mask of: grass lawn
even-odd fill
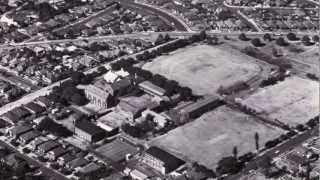
[[[291,77],[273,86],[270,86],[259,90],[254,94],[242,102],[243,103],[261,113],[265,113],[267,115],[271,118],[276,119],[293,126],[299,123],[306,123],[309,119],[314,117],[319,114],[319,83],[307,79],[303,79],[298,77]]]
[[[257,120],[253,117],[231,109],[225,106],[223,106],[213,111],[209,112],[192,122],[177,128],[162,136],[155,138],[151,143],[177,155],[182,158],[189,160],[195,161],[208,167],[209,168],[215,169],[217,163],[222,157],[231,156],[233,155],[233,148],[237,147],[239,155],[249,152],[255,152],[255,140],[254,136],[257,131],[259,133],[260,141],[260,147],[263,147],[266,141],[277,137],[284,132],[283,130],[264,124]]]
[[[221,86],[229,86],[239,81],[246,81],[260,74],[262,68],[257,64],[255,59],[244,54],[239,51],[234,49],[227,45],[214,46],[204,45],[198,45],[194,46],[190,46],[176,51],[168,55],[159,57],[149,63],[145,64],[143,68],[151,71],[151,72],[163,75],[169,79],[175,80],[184,86],[190,87],[196,95],[211,95],[216,93],[217,89]]]

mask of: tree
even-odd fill
[[[85,74],[84,76],[84,73],[80,72],[73,72],[71,75],[71,79],[77,84],[79,84],[81,81],[83,77],[84,79]]]
[[[220,175],[227,174],[235,174],[239,172],[242,168],[243,166],[242,164],[238,162],[236,158],[229,156],[231,157],[225,157],[221,159],[218,163],[218,165],[216,169],[216,173],[217,171]]]
[[[283,37],[279,37],[276,41],[276,44],[280,46],[288,46],[289,44]]]
[[[245,33],[241,33],[239,36],[239,39],[243,41],[248,41],[251,39],[247,37]]]
[[[271,34],[270,33],[266,33],[265,35],[264,33],[263,40],[266,41],[272,41],[275,39],[273,39]]]
[[[238,156],[238,151],[237,146],[234,146],[233,151],[233,155],[237,160]]]
[[[306,129],[306,127],[304,125],[300,124],[299,123],[296,127],[297,130],[301,132],[305,131]]]
[[[70,101],[71,99],[71,102],[79,106],[82,106],[88,103],[88,100],[83,96],[77,93],[72,95]]]
[[[100,72],[102,74],[109,72],[108,71],[104,66],[100,66],[97,68],[98,72]]]
[[[155,42],[155,45],[158,45],[164,43],[165,40],[162,34],[159,34]]]
[[[167,81],[167,79],[163,76],[159,74],[155,74],[153,77],[152,82],[153,80],[153,83],[161,87],[164,87]]]
[[[188,87],[181,87],[180,89],[180,93],[181,97],[185,99],[189,99],[192,95],[192,90]]]
[[[166,42],[170,41],[171,39],[172,38],[168,35],[170,34],[165,34],[164,39]]]
[[[255,132],[254,139],[255,137],[255,143],[256,149],[258,152],[260,148],[259,147],[259,136],[258,132]]]
[[[314,35],[313,37],[313,41],[318,42],[320,41],[320,39],[318,35]]]
[[[287,34],[287,38],[292,41],[296,41],[300,39],[296,36],[296,34],[292,32],[291,32]]]
[[[316,44],[313,42],[312,41],[311,37],[307,35],[306,35],[304,36],[303,36],[302,40],[301,40],[304,45],[309,46]]]
[[[264,42],[263,44],[259,38],[255,38],[251,40],[251,43],[256,47],[260,47],[265,45]]]

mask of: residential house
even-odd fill
[[[80,175],[80,180],[95,180],[101,178],[105,172],[105,167],[104,167],[93,162],[85,166],[79,171]]]
[[[61,145],[57,142],[52,140],[48,140],[50,141],[47,141],[39,145],[37,149],[38,154],[43,155],[53,149]]]
[[[45,111],[46,109],[44,107],[37,104],[33,102],[31,102],[29,103],[25,105],[24,104],[24,108],[25,108],[31,112],[32,114],[37,115]]]
[[[18,125],[14,127],[9,130],[8,133],[10,137],[17,138],[23,134],[33,130],[34,129],[30,126],[26,125]]]
[[[53,161],[62,156],[63,155],[68,153],[68,150],[60,146],[57,147],[49,151],[47,155],[48,159]]]
[[[60,166],[64,166],[65,165],[71,161],[77,158],[69,153],[67,153],[63,155],[59,157],[58,157],[57,161]]]
[[[175,170],[181,166],[185,163],[184,161],[161,149],[157,147],[150,147],[145,153],[142,158],[142,162],[146,164],[156,170],[162,173],[163,174],[167,174]]]
[[[14,172],[18,175],[24,175],[28,170],[28,162],[17,154],[13,153],[4,158],[4,162],[9,166],[11,167]]]
[[[38,131],[33,130],[31,131],[30,131],[21,135],[18,140],[21,144],[27,144],[33,140],[41,135]]]
[[[87,120],[79,120],[75,122],[75,131],[74,133],[81,138],[89,142],[96,142],[106,137],[106,131],[105,131],[101,128],[98,126]]]
[[[46,138],[42,136],[35,138],[35,140],[34,140],[30,143],[32,151],[33,150],[34,151],[38,149],[38,146],[48,141],[48,138]]]
[[[87,166],[85,165],[89,164],[89,161],[81,157],[79,157],[73,160],[70,160],[72,161],[66,163],[66,167],[70,169],[74,169],[80,167]]]
[[[44,108],[48,108],[54,104],[54,102],[50,101],[47,97],[43,96],[41,96],[36,99],[36,103],[40,105],[41,106],[46,107]]]

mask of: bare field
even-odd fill
[[[263,113],[267,115],[271,118],[279,120],[290,125],[295,125],[299,123],[306,123],[309,119],[314,117],[319,114],[319,83],[310,80],[304,79],[297,77],[290,77],[284,81],[272,86],[261,89],[251,96],[242,102],[248,106],[256,110],[260,113]]]
[[[184,86],[188,86],[193,90],[195,94],[202,95],[210,95],[215,94],[217,90],[221,85],[225,86],[229,86],[239,81],[246,81],[258,75],[262,70],[257,63],[255,59],[244,54],[226,45],[217,46],[197,45],[178,50],[166,56],[162,56],[149,63],[145,64],[143,68],[151,71],[151,72],[163,75],[169,79],[175,80]]]
[[[264,124],[250,116],[223,106],[214,111],[209,112],[194,121],[173,130],[168,133],[153,140],[151,144],[161,147],[183,158],[200,163],[209,168],[215,169],[217,162],[223,157],[232,156],[233,148],[237,147],[239,153],[237,154],[241,155],[250,151],[255,152],[255,140],[254,136],[257,131],[259,133],[260,147],[263,147],[267,140],[273,139],[283,133],[283,130]]]

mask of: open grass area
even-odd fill
[[[143,68],[151,71],[151,72],[163,75],[169,79],[175,80],[184,86],[187,86],[191,88],[196,95],[211,95],[216,93],[217,89],[221,86],[229,86],[239,81],[246,81],[260,74],[261,70],[255,59],[244,54],[239,51],[234,49],[227,45],[214,46],[204,45],[197,45],[195,46],[190,46],[186,48],[178,50],[168,55],[159,57],[149,63],[145,64]]]
[[[253,152],[256,150],[255,145],[255,140],[254,136],[257,131],[259,135],[260,147],[263,147],[266,141],[273,139],[284,133],[283,130],[264,124],[257,120],[253,117],[231,109],[225,106],[223,106],[213,111],[209,112],[192,122],[177,128],[162,136],[156,138],[151,143],[167,150],[168,151],[188,160],[196,161],[210,168],[215,169],[218,161],[223,157],[232,156],[233,148],[237,147],[239,153],[237,154],[241,155],[250,151]]]
[[[298,77],[291,77],[273,86],[271,86],[261,89],[251,96],[243,101],[243,103],[252,108],[256,110],[260,113],[264,113],[271,118],[279,120],[290,125],[295,125],[299,123],[306,123],[309,119],[314,117],[319,114],[319,84],[318,82],[300,78]]]

